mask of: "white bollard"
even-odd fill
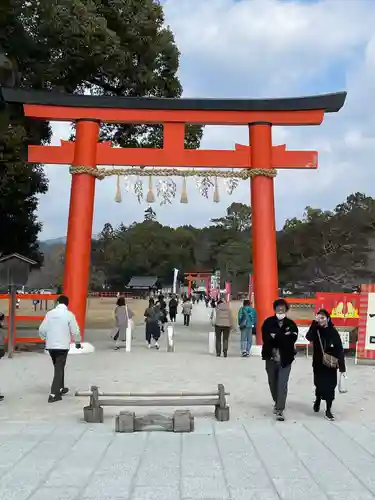
[[[172,325],[168,325],[167,328],[167,352],[174,352],[174,328]]]
[[[214,331],[210,331],[209,334],[208,342],[208,346],[209,354],[214,354],[215,350],[215,333]]]
[[[128,326],[126,329],[126,346],[125,351],[127,352],[131,352],[132,333],[132,329],[131,326]]]
[[[253,344],[251,348],[251,356],[256,356],[261,357],[262,355],[262,345],[256,345]]]

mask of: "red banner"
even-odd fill
[[[254,281],[253,276],[251,273],[249,276],[249,282],[248,297],[252,306],[254,307]]]
[[[316,293],[316,312],[321,309],[326,309],[330,314],[334,325],[338,327],[358,327],[359,323],[360,294],[350,293],[322,293]]]
[[[231,300],[231,283],[227,281],[225,284],[226,298],[226,302],[228,302],[228,304]]]

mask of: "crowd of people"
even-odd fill
[[[261,326],[262,338],[262,358],[265,362],[269,388],[274,405],[273,410],[277,420],[283,421],[291,369],[297,353],[295,347],[298,335],[298,326],[288,315],[289,307],[287,300],[277,299],[273,304],[274,314],[266,319]],[[315,392],[314,412],[320,411],[322,401],[326,402],[325,416],[329,420],[334,420],[332,406],[338,381],[337,376],[338,370],[343,377],[346,371],[344,352],[340,336],[333,324],[328,312],[323,309],[318,312],[309,329],[306,337],[313,345],[312,367]],[[77,349],[81,349],[81,335],[75,316],[68,308],[69,298],[63,295],[58,298],[56,307],[48,312],[39,328],[39,335],[45,342],[45,348],[49,352],[54,369],[54,375],[48,400],[49,404],[59,401],[69,391],[65,384],[65,367],[72,337]],[[162,293],[156,298],[150,298],[148,306],[144,312],[146,341],[149,347],[159,348],[159,338],[168,320],[175,322],[178,311],[179,301],[176,295],[172,296],[167,304]],[[230,332],[235,328],[232,312],[228,302],[220,298],[211,301],[211,322],[215,329],[216,345],[216,357],[227,357]],[[253,335],[257,324],[257,313],[248,300],[244,300],[243,304],[238,312],[237,321],[241,334],[241,355],[246,358],[250,355]],[[122,342],[126,342],[126,331],[134,315],[127,305],[124,297],[118,297],[115,311],[116,333],[114,337],[116,351]],[[192,302],[190,297],[182,297],[181,309],[185,326],[189,326],[192,312]],[[4,336],[0,330],[0,359],[5,355],[5,347]],[[0,327],[5,315],[0,316]],[[0,401],[4,401],[4,396],[0,395]]]

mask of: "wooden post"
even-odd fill
[[[9,305],[8,308],[9,314],[8,337],[8,358],[12,358],[14,353],[16,334],[16,312],[17,290],[17,286],[12,284],[10,285],[9,302],[8,300]]]
[[[91,389],[90,402],[89,406],[84,407],[83,411],[84,415],[84,421],[91,423],[103,423],[104,419],[104,414],[103,409],[100,405],[99,398],[99,390],[97,386],[92,386]]]
[[[218,403],[215,408],[215,416],[218,421],[228,421],[230,418],[230,413],[229,406],[226,405],[225,389],[223,385],[224,384],[218,384]]]

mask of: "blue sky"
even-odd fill
[[[374,168],[375,142],[375,0],[164,0],[166,20],[174,32],[181,55],[179,75],[184,88],[184,95],[194,97],[266,97],[306,95],[348,90],[347,104],[340,113],[329,115],[321,127],[288,128],[273,128],[273,144],[286,143],[289,149],[313,149],[319,151],[319,171],[300,172],[290,171],[280,173],[276,180],[276,220],[279,228],[287,217],[301,216],[306,206],[332,208],[353,191],[363,191],[375,197]],[[188,183],[189,205],[180,205],[178,196],[173,205],[160,207],[157,203],[154,207],[160,222],[175,226],[187,223],[199,226],[207,225],[212,217],[220,216],[232,201],[250,202],[248,181],[243,181],[231,197],[226,193],[224,185],[220,185],[221,203],[215,204],[201,197],[192,179]],[[41,198],[39,216],[44,225],[43,239],[62,236],[66,233],[69,198],[70,178],[67,167],[45,166],[51,183],[49,193]],[[115,178],[97,184],[93,233],[98,233],[106,222],[128,224],[136,220],[142,220],[147,203],[139,204],[131,193],[124,193],[122,204],[114,204]],[[247,127],[206,127],[202,144],[203,148],[232,149],[235,142],[249,143]],[[54,143],[68,136],[68,128],[63,125],[54,125]],[[177,179],[178,191],[181,179]]]

